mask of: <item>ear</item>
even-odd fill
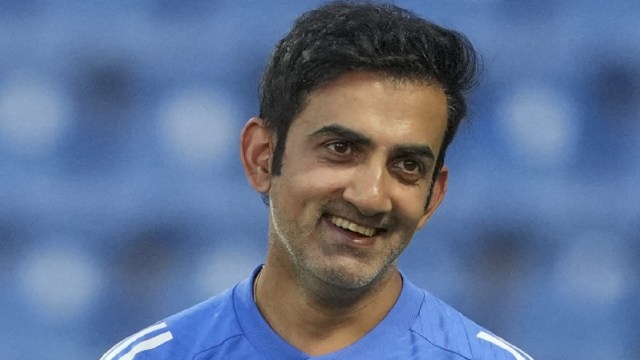
[[[425,211],[418,224],[418,229],[422,228],[438,207],[441,203],[444,198],[447,189],[448,175],[448,168],[443,165],[443,166],[438,174],[435,179],[431,190],[432,192],[429,204],[428,203]]]
[[[255,117],[248,121],[241,132],[240,141],[240,156],[248,181],[255,190],[261,193],[265,193],[269,191],[271,184],[271,163],[273,151],[272,132],[266,126],[263,119]]]

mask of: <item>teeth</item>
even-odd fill
[[[374,235],[376,231],[374,228],[364,227],[349,221],[343,218],[338,217],[334,216],[330,216],[330,222],[339,227],[345,229],[358,233],[365,236],[370,237]]]

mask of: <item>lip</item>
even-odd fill
[[[328,228],[333,233],[337,234],[336,238],[338,239],[340,243],[354,247],[370,247],[374,245],[378,241],[380,232],[378,232],[374,235],[370,237],[365,236],[339,227],[333,224],[329,219],[330,216],[323,216],[323,221]]]

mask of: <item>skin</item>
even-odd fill
[[[250,183],[258,192],[268,192],[270,198],[269,247],[266,262],[256,285],[257,304],[265,319],[278,334],[292,345],[311,355],[319,355],[338,350],[355,342],[379,323],[393,306],[401,291],[402,281],[396,266],[396,259],[440,204],[446,191],[448,171],[444,166],[432,184],[432,174],[446,127],[447,113],[446,97],[442,89],[434,84],[400,81],[368,72],[352,72],[343,75],[312,92],[289,130],[280,176],[271,176],[270,169],[276,138],[260,118],[252,118],[244,128],[241,137],[241,157]],[[356,230],[367,234],[346,230],[335,224],[337,218],[359,226]],[[430,204],[425,205],[430,192],[432,193]]]

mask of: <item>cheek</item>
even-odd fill
[[[299,170],[296,175],[292,177],[289,190],[293,190],[300,196],[310,197],[327,195],[345,187],[346,178],[349,176],[344,171],[340,171],[329,167],[317,166]]]
[[[335,178],[329,177],[318,171],[310,171],[308,172],[300,171],[293,175],[288,175],[283,172],[278,178],[272,188],[272,197],[273,205],[279,209],[281,215],[289,221],[300,224],[305,222],[314,217],[321,207],[328,199],[332,198],[338,187]]]
[[[428,194],[424,191],[411,191],[406,193],[398,199],[396,208],[399,215],[407,224],[409,226],[419,228],[420,222],[425,214],[425,207]]]

